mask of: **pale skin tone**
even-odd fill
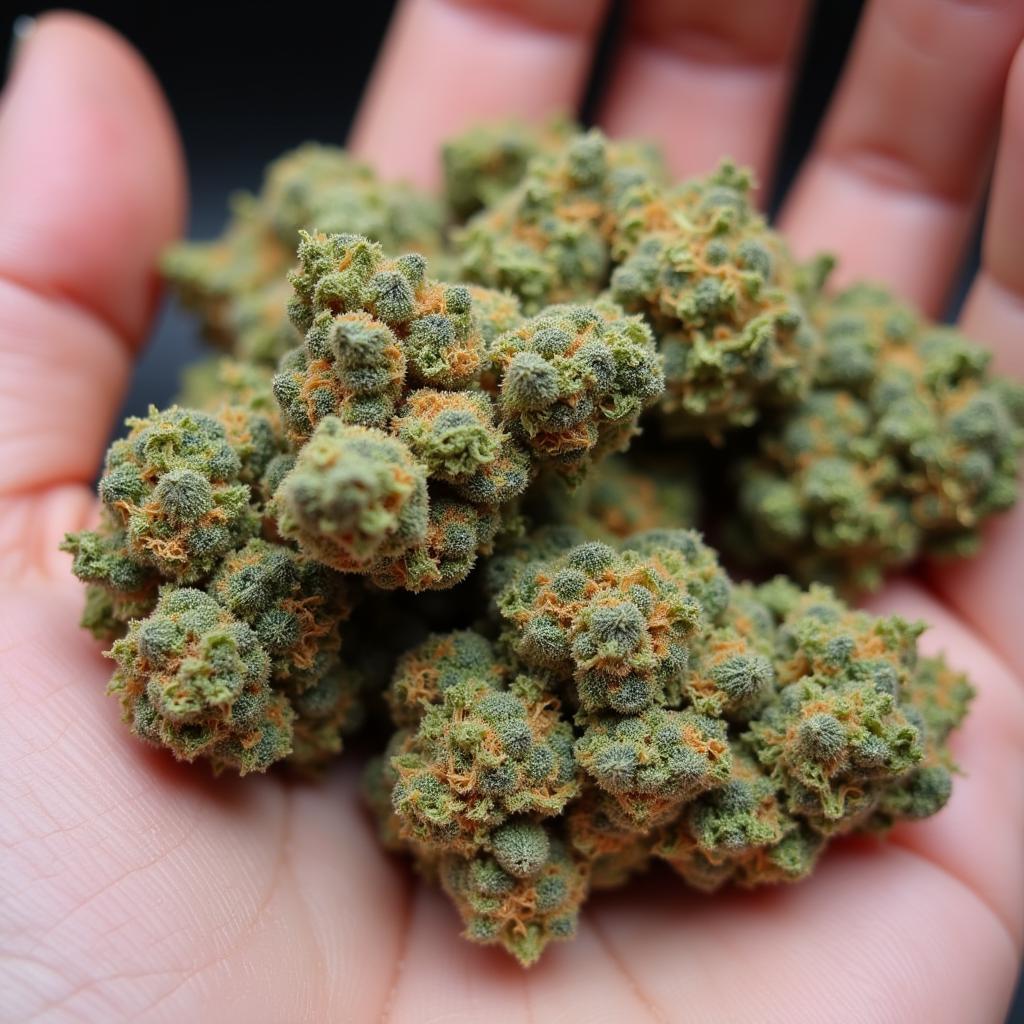
[[[980,697],[953,747],[965,771],[946,810],[928,822],[898,829],[887,843],[862,839],[838,846],[809,883],[752,894],[696,897],[664,875],[587,905],[575,943],[554,946],[528,974],[499,952],[468,946],[444,901],[379,852],[358,800],[355,766],[345,764],[320,786],[292,786],[275,777],[217,782],[129,739],[104,688],[110,668],[77,624],[82,594],[56,544],[95,515],[90,482],[154,304],[154,256],[179,231],[185,202],[181,154],[163,99],[139,57],[103,26],[74,15],[45,16],[23,48],[0,107],[0,1012],[3,1020],[261,1021],[856,1021],[1001,1022],[1014,983],[1024,936],[1024,632],[1019,624],[1024,555],[1024,507],[990,526],[983,555],[968,565],[932,566],[889,585],[871,605],[932,623],[922,645],[972,674]],[[825,126],[785,206],[781,222],[801,255],[827,245],[843,258],[843,277],[878,277],[934,314],[942,304],[993,165],[982,265],[963,313],[963,328],[991,346],[1004,371],[1024,373],[1024,7],[1018,1],[889,0],[870,4]],[[389,174],[434,184],[436,140],[477,117],[572,108],[581,91],[602,6],[590,2],[412,0],[400,8],[350,143]],[[599,119],[611,133],[658,135],[677,173],[702,172],[726,151],[768,177],[805,15],[800,2],[638,1]]]

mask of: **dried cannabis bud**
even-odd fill
[[[503,421],[537,461],[574,478],[593,455],[625,449],[636,430],[640,414],[659,397],[665,384],[650,331],[639,317],[627,317],[611,303],[592,306],[552,306],[494,341],[488,361],[501,382],[499,399]]]
[[[534,962],[550,939],[572,937],[577,912],[586,890],[586,862],[572,853],[543,822],[560,814],[579,791],[571,725],[560,715],[559,705],[538,678],[512,673],[489,642],[478,633],[466,631],[432,636],[401,658],[387,696],[395,721],[402,724],[383,757],[372,763],[367,774],[367,792],[389,847],[410,851],[425,870],[438,875],[466,923],[467,935],[480,942],[501,943],[524,963]]]
[[[622,259],[611,276],[611,295],[628,310],[645,312],[655,329],[664,358],[667,386],[662,405],[667,428],[675,433],[702,434],[715,438],[724,430],[754,423],[763,408],[790,404],[807,391],[819,344],[800,297],[802,278],[780,235],[770,229],[750,201],[751,175],[726,162],[714,174],[668,191],[646,182],[627,191],[618,203],[616,245]]]
[[[153,567],[140,559],[131,548],[125,531],[116,517],[105,509],[98,530],[68,534],[61,548],[73,555],[72,572],[86,585],[86,604],[81,624],[92,632],[97,639],[111,641],[122,635],[130,620],[147,615],[156,604],[160,576]]]
[[[218,770],[228,766],[241,772],[262,771],[290,752],[293,714],[285,698],[269,688],[270,661],[255,632],[202,591],[186,588],[166,590],[151,617],[132,623],[126,636],[114,643],[111,653],[118,666],[109,689],[120,697],[124,717],[139,737],[170,748],[178,758],[189,761],[204,755]]]
[[[335,665],[341,642],[338,627],[350,612],[349,592],[341,575],[320,563],[308,559],[281,545],[256,538],[226,558],[209,584],[208,591],[221,605],[252,628],[270,657],[273,681],[295,693],[303,693],[318,683]]]
[[[527,965],[551,942],[570,938],[589,890],[620,886],[658,860],[699,890],[795,881],[808,875],[832,838],[930,816],[949,800],[955,768],[947,744],[973,694],[965,677],[916,650],[923,625],[853,610],[825,583],[856,591],[925,552],[971,553],[985,518],[1013,504],[1024,420],[1024,389],[990,375],[987,357],[953,330],[926,324],[880,289],[860,285],[832,299],[821,296],[828,259],[800,267],[752,204],[750,174],[727,163],[708,176],[669,188],[651,151],[557,122],[538,128],[509,124],[478,127],[445,146],[443,200],[382,182],[341,150],[307,145],[270,166],[260,196],[241,197],[222,240],[172,249],[164,267],[211,337],[229,352],[188,372],[179,404],[130,421],[109,450],[99,484],[100,522],[63,542],[87,591],[83,625],[109,644],[116,667],[110,686],[133,733],[179,758],[243,774],[279,766],[312,773],[338,755],[349,732],[388,711],[395,729],[367,770],[365,791],[386,848],[404,853],[452,898],[470,940],[500,946]],[[694,526],[703,507],[741,554],[782,564],[803,582],[733,583]],[[739,509],[717,507],[731,479]],[[459,268],[447,283],[428,274],[429,267]],[[647,422],[642,450],[622,456]],[[455,221],[446,251],[444,211]]]
[[[305,344],[285,357],[272,385],[292,444],[298,449],[294,467],[283,477],[275,504],[281,530],[312,556],[344,571],[369,574],[379,586],[415,590],[448,588],[462,580],[493,541],[510,506],[541,469],[550,467],[577,480],[597,458],[628,443],[641,413],[661,392],[660,364],[646,325],[609,305],[554,307],[521,325],[516,303],[503,293],[442,284],[427,278],[424,258],[412,254],[388,260],[379,246],[360,236],[303,236],[293,281],[292,320],[305,331]]]
[[[415,732],[411,732],[390,760],[397,777],[392,794],[393,809],[401,822],[400,836],[415,846],[467,855],[482,849],[494,849],[493,832],[519,814],[542,818],[558,814],[577,790],[570,726],[549,706],[543,688],[526,678],[516,678],[508,689],[494,690],[486,676],[453,685],[444,692],[442,703],[426,708]]]
[[[460,135],[445,142],[441,152],[447,205],[457,220],[464,220],[482,208],[492,206],[521,181],[531,160],[539,154],[556,154],[578,130],[569,120],[557,118],[539,126],[530,125],[516,121],[493,122],[476,125]]]
[[[167,578],[188,584],[209,574],[219,558],[257,532],[258,523],[250,508],[250,483],[259,478],[277,447],[271,424],[243,414],[239,417],[216,416],[176,407],[163,412],[151,407],[148,417],[129,420],[130,433],[110,447],[98,488],[101,501],[112,518],[123,528],[126,547],[137,560],[152,567]]]
[[[475,632],[433,636],[398,665],[389,699],[398,732],[368,777],[368,790],[388,845],[410,852],[429,876],[439,876],[474,941],[500,944],[526,965],[537,959],[547,941],[572,934],[572,920],[588,889],[620,885],[655,859],[665,860],[689,883],[702,889],[797,880],[809,873],[832,835],[887,828],[900,819],[925,817],[943,807],[952,787],[946,737],[965,714],[971,687],[939,659],[918,659],[915,644],[923,626],[852,610],[824,586],[805,591],[781,578],[759,587],[731,584],[697,534],[656,529],[615,548],[546,532],[512,545],[489,576],[504,629],[495,646]],[[550,905],[537,886],[548,877],[558,877],[559,900]]]
[[[293,468],[283,477],[274,495],[279,528],[286,537],[292,537],[313,557],[337,569],[349,572],[370,572],[377,561],[397,556],[423,541],[427,528],[428,506],[425,472],[401,442],[374,428],[347,425],[332,415],[322,420],[308,443],[301,448]]]
[[[571,939],[575,933],[578,913],[587,891],[587,865],[559,840],[551,838],[537,825],[507,831],[499,837],[510,854],[503,857],[498,853],[467,858],[449,855],[442,858],[439,866],[442,885],[453,901],[465,924],[465,936],[472,941],[487,944],[499,943],[524,966],[536,962],[549,941]]]
[[[305,345],[287,358],[273,385],[288,425],[298,439],[308,434],[322,416],[333,413],[354,424],[383,427],[395,412],[406,382],[454,391],[472,385],[478,378],[485,343],[472,314],[472,297],[465,287],[443,285],[427,278],[425,258],[412,253],[388,261],[379,245],[359,235],[312,236],[304,233],[298,251],[299,266],[289,277],[295,293],[289,304],[289,315],[305,336]]]
[[[400,440],[404,441],[416,459],[425,465],[431,477],[449,484],[457,495],[475,503],[503,505],[523,493],[531,479],[531,464],[527,452],[513,441],[497,420],[494,401],[484,392],[446,393],[422,388],[411,393],[392,425]]]
[[[206,336],[242,359],[271,365],[299,340],[284,311],[289,292],[284,273],[294,265],[300,230],[359,233],[394,249],[439,252],[441,215],[437,202],[405,185],[381,182],[369,167],[335,147],[307,144],[282,156],[268,167],[260,195],[238,194],[233,199],[231,218],[221,240],[183,243],[171,248],[163,258],[163,272],[185,304],[198,313]]]
[[[526,489],[533,472],[527,453],[503,430],[494,401],[479,389],[486,339],[519,317],[515,301],[499,293],[444,285],[427,278],[424,258],[413,253],[389,261],[380,246],[361,236],[304,236],[299,248],[299,268],[290,276],[295,292],[289,308],[292,319],[305,333],[305,345],[284,358],[273,385],[289,435],[298,450],[294,466],[282,479],[275,503],[281,530],[310,554],[344,571],[369,574],[380,586],[415,590],[447,588],[465,578],[481,552],[487,552],[501,524],[499,510]]]
[[[454,238],[460,274],[467,280],[497,288],[507,288],[519,296],[527,313],[535,313],[551,303],[572,302],[594,296],[606,283],[611,265],[612,210],[617,198],[632,182],[659,175],[658,158],[648,149],[631,144],[611,143],[596,131],[572,136],[563,148],[532,158],[519,184],[487,208],[478,212]]]
[[[574,685],[581,708],[589,712],[609,710],[632,715],[664,700],[688,661],[687,639],[699,625],[704,606],[701,597],[713,606],[724,602],[728,585],[712,555],[695,536],[681,533],[681,544],[689,545],[687,553],[665,547],[655,560],[636,550],[618,552],[601,542],[580,545],[558,559],[528,565],[497,599],[502,615],[512,628],[511,642],[518,657],[534,670],[550,672]]]
[[[225,558],[205,590],[165,585],[151,614],[132,620],[125,636],[115,641],[110,653],[118,665],[109,690],[121,697],[125,719],[140,738],[170,749],[180,760],[207,758],[216,770],[263,771],[282,758],[298,769],[313,769],[340,751],[342,736],[360,721],[359,677],[340,662],[340,624],[348,617],[352,603],[339,574],[280,545],[255,538]]]
[[[610,819],[626,828],[645,830],[673,818],[681,807],[704,791],[716,788],[729,778],[731,761],[724,723],[688,711],[676,711],[654,706],[640,715],[596,716],[589,721],[575,747],[577,761],[589,780],[613,799],[603,802]]]
[[[458,683],[476,682],[485,684],[495,690],[503,688],[507,670],[495,657],[492,644],[482,635],[471,629],[445,634],[433,634],[402,655],[395,668],[386,696],[393,721],[400,726],[416,726],[428,708],[442,703],[447,690]]]
[[[821,580],[850,591],[877,588],[886,572],[907,564],[922,553],[965,555],[977,549],[979,523],[1014,504],[1024,418],[1014,386],[990,376],[988,355],[953,329],[924,324],[907,308],[879,288],[859,285],[819,305],[815,313],[825,340],[824,356],[815,376],[815,389],[806,400],[761,433],[758,456],[737,467],[738,503],[743,521],[735,531],[739,549],[777,561],[801,580]]]

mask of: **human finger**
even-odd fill
[[[792,81],[807,8],[806,0],[788,0],[770,5],[752,5],[742,0],[642,0],[629,6],[624,38],[602,107],[600,121],[610,134],[654,139],[663,147],[672,173],[680,178],[708,172],[725,155],[752,167],[761,182],[768,178]]]
[[[998,152],[984,230],[981,267],[971,287],[960,322],[964,331],[993,350],[995,369],[1024,383],[1024,263],[1021,259],[1021,239],[1024,234],[1024,193],[1020,186],[1024,176],[1024,46],[1018,50],[1007,84]],[[1020,581],[1024,573],[1024,510],[1021,506],[984,526],[983,545],[978,558],[932,563],[928,578],[937,592],[991,642],[1017,671],[1024,674],[1024,633],[1020,628],[1019,601]]]
[[[785,206],[781,222],[798,255],[807,256],[822,248],[837,248],[840,261],[836,282],[865,278],[883,281],[931,314],[940,311],[963,252],[987,172],[998,125],[1000,103],[1011,60],[1024,31],[1024,5],[1008,2],[988,4],[935,3],[931,0],[874,0],[867,10],[825,124]]]
[[[178,231],[184,207],[184,179],[181,155],[168,109],[150,72],[129,45],[106,26],[79,14],[44,15],[22,46],[0,107],[0,382],[0,492],[19,493],[70,481],[87,481],[94,473],[137,346],[146,327],[156,295],[155,263],[158,252]]]
[[[541,0],[405,0],[399,6],[363,100],[349,143],[351,150],[372,163],[386,177],[404,178],[426,187],[436,186],[441,172],[436,153],[441,140],[485,118],[514,116],[536,121],[556,112],[574,112],[586,84],[595,38],[605,13],[607,0],[577,0],[552,5]]]
[[[1020,188],[1024,177],[1024,46],[1017,53],[1009,76],[1004,104],[999,145],[984,230],[981,266],[970,290],[960,322],[966,331],[982,340],[994,350],[996,368],[1024,381],[1024,263],[1021,259],[1021,238],[1024,231],[1024,191]]]

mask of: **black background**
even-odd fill
[[[167,94],[184,140],[191,187],[189,235],[198,239],[215,236],[225,223],[227,196],[237,188],[258,188],[263,166],[282,151],[307,140],[342,142],[352,121],[361,92],[386,29],[392,5],[386,2],[313,4],[154,2],[118,2],[73,5],[110,23],[133,42],[153,68]],[[860,0],[819,0],[814,12],[781,156],[781,171],[776,184],[776,205],[809,145],[833,87],[860,14]],[[165,304],[137,369],[124,408],[125,414],[143,412],[148,402],[164,403],[174,394],[179,368],[203,352],[190,320],[170,304]],[[597,61],[593,94],[599,86],[602,68],[613,55],[623,10],[619,2],[610,20]],[[16,9],[0,3],[1,26],[8,31],[17,15],[36,13],[30,8]],[[1024,1024],[1024,992],[1020,992],[1007,1024]],[[968,279],[976,258],[976,249],[966,261],[964,280]]]

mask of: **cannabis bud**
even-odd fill
[[[274,491],[278,525],[284,535],[296,539],[304,550],[325,564],[347,572],[371,572],[376,561],[393,557],[425,539],[428,511],[426,474],[402,443],[377,429],[347,425],[332,415],[322,420],[308,443],[301,448],[293,466]]]
[[[490,362],[501,382],[499,398],[503,420],[538,462],[572,477],[595,454],[624,449],[636,431],[640,414],[660,396],[665,383],[650,331],[640,318],[626,316],[610,302],[593,306],[552,306],[496,340],[490,349]]]
[[[499,946],[527,966],[552,942],[571,938],[589,892],[621,886],[659,861],[698,890],[798,881],[808,875],[833,838],[931,816],[950,798],[955,768],[947,743],[973,696],[969,682],[941,659],[918,654],[922,624],[859,612],[843,599],[924,553],[972,553],[985,519],[1013,505],[1024,424],[1024,389],[991,374],[988,356],[953,329],[931,325],[879,288],[861,285],[826,296],[827,256],[800,266],[753,205],[751,174],[727,162],[710,174],[672,187],[652,151],[562,122],[478,126],[443,147],[444,196],[431,197],[381,180],[342,150],[305,145],[270,166],[259,195],[239,197],[222,239],[172,248],[164,272],[222,352],[188,371],[179,403],[130,420],[101,469],[99,523],[63,541],[86,591],[82,624],[107,644],[115,667],[109,686],[132,733],[183,761],[204,760],[214,771],[315,773],[336,758],[355,729],[392,719],[366,771],[365,792],[383,843],[447,892],[471,941]],[[741,562],[791,572],[759,584],[732,580],[697,527],[705,520]]]
[[[605,284],[611,263],[611,219],[608,214],[619,194],[632,182],[660,174],[657,156],[640,146],[608,142],[597,130],[572,136],[564,147],[549,153],[540,152],[529,162],[519,183],[490,206],[477,213],[454,237],[460,272],[466,280],[516,293],[528,313],[535,313],[551,303],[576,301],[595,295]]]
[[[900,819],[924,817],[941,809],[952,790],[947,735],[964,714],[971,687],[939,659],[920,659],[915,648],[922,626],[853,610],[822,585],[805,591],[781,577],[761,586],[731,583],[698,535],[685,530],[654,530],[613,546],[547,530],[510,543],[491,565],[497,642],[466,631],[434,635],[399,662],[388,697],[396,730],[384,756],[373,765],[366,785],[386,843],[413,856],[428,877],[437,877],[454,902],[473,941],[500,944],[525,964],[535,961],[547,942],[571,935],[576,914],[589,889],[618,886],[656,860],[664,860],[689,883],[704,890],[798,880],[809,873],[831,837],[853,831],[884,830]],[[556,877],[559,899],[549,902],[539,887]]]
[[[579,704],[588,711],[610,709],[620,713],[636,713],[664,701],[689,659],[688,641],[707,613],[715,614],[727,598],[728,585],[712,555],[695,535],[679,533],[678,548],[664,547],[658,559],[647,558],[640,550],[617,551],[605,543],[587,543],[554,560],[528,564],[497,599],[502,615],[511,627],[510,641],[525,664],[574,684]]]
[[[97,639],[110,641],[122,635],[130,620],[145,616],[155,606],[160,577],[156,569],[149,565],[133,552],[126,532],[118,518],[104,510],[99,528],[94,531],[83,531],[67,535],[61,548],[73,555],[72,571],[86,586],[86,604],[81,624],[92,632]]]
[[[307,144],[282,156],[268,167],[259,196],[241,193],[234,196],[230,221],[223,237],[217,241],[180,243],[167,251],[162,261],[163,273],[182,301],[199,315],[204,332],[211,341],[244,361],[272,367],[280,356],[300,341],[285,312],[290,289],[284,275],[294,264],[300,230],[359,233],[394,249],[433,253],[440,251],[442,213],[436,200],[405,185],[381,182],[372,169],[337,147]]]
[[[152,407],[147,417],[129,420],[130,434],[111,445],[99,485],[100,500],[123,531],[129,552],[167,577],[186,584],[209,574],[219,558],[256,532],[257,524],[249,509],[250,487],[246,480],[257,477],[273,453],[273,433],[268,430],[265,446],[253,447],[247,433],[244,445],[230,435],[231,423],[217,417],[174,406],[164,413]]]
[[[441,704],[427,707],[416,729],[401,744],[390,762],[398,778],[391,796],[394,809],[402,823],[400,834],[412,843],[439,850],[468,854],[493,847],[493,831],[519,814],[543,818],[559,813],[577,790],[571,731],[554,708],[547,707],[543,689],[527,680],[515,679],[509,689],[496,690],[484,679],[456,684],[445,691]]]
[[[667,386],[662,406],[667,426],[672,432],[718,436],[723,430],[754,423],[763,409],[791,404],[808,389],[819,345],[817,332],[807,317],[801,297],[801,276],[781,237],[769,228],[750,201],[751,176],[726,162],[714,174],[668,191],[645,182],[628,190],[619,201],[617,247],[623,258],[611,276],[611,295],[627,309],[645,312],[656,329],[664,357]]]
[[[524,966],[534,963],[550,941],[571,939],[575,933],[578,913],[587,891],[587,865],[556,839],[549,839],[546,833],[534,826],[529,833],[522,826],[515,832],[508,830],[500,837],[510,849],[508,856],[482,855],[473,858],[443,857],[440,863],[441,882],[466,924],[465,936],[472,941],[485,944],[499,943]]]
[[[119,696],[124,717],[140,737],[170,748],[178,758],[190,761],[199,756],[208,757],[216,768],[231,767],[241,772],[262,771],[290,752],[293,715],[287,701],[269,688],[269,659],[253,630],[221,607],[213,597],[192,588],[170,589],[162,596],[150,618],[133,622],[124,638],[115,641],[111,653],[118,665],[109,690]]]
[[[494,122],[475,125],[462,134],[444,142],[441,153],[444,175],[444,188],[447,205],[457,220],[464,220],[480,209],[492,206],[521,182],[531,161],[541,154],[554,155],[579,131],[572,123],[562,118],[556,118],[542,125],[534,126],[515,121]]]
[[[802,580],[821,580],[853,592],[878,587],[885,572],[907,564],[923,552],[964,555],[977,549],[979,523],[1015,502],[1024,410],[1013,394],[1021,389],[992,377],[988,370],[989,356],[953,329],[922,324],[912,312],[879,288],[857,286],[816,306],[815,315],[825,339],[825,354],[815,374],[815,387],[808,397],[766,428],[758,439],[758,456],[739,464],[736,473],[741,521],[734,530],[738,548],[751,556],[775,560]]]

